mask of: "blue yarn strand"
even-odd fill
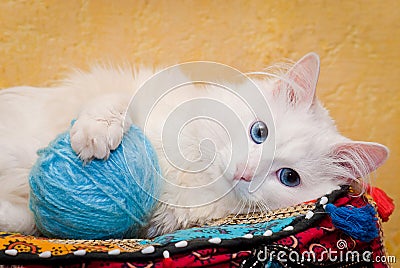
[[[326,204],[325,210],[330,216],[335,227],[342,230],[342,231],[355,239],[359,240],[363,242],[369,242],[378,236],[379,232],[377,224],[376,212],[372,205],[369,204],[365,206],[359,208],[353,207],[337,207],[332,204]]]

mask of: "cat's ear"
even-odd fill
[[[344,167],[347,173],[353,178],[361,178],[365,176],[374,171],[384,163],[388,157],[389,151],[387,147],[383,145],[377,143],[367,142],[359,142],[353,141],[351,142],[341,143],[336,145],[333,149],[332,154],[335,164],[339,166]]]
[[[310,107],[315,97],[315,92],[318,79],[319,75],[320,65],[320,58],[316,53],[312,52],[307,54],[296,63],[294,65],[282,78],[282,80],[278,82],[278,89],[280,94],[284,93],[286,94],[288,103],[294,106],[306,106],[306,109]]]

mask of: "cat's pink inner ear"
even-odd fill
[[[312,52],[307,54],[296,63],[287,73],[279,83],[278,87],[279,91],[285,90],[286,95],[289,103],[296,105],[301,105],[299,104],[310,106],[314,100],[316,87],[319,75],[320,64],[320,60],[317,54]]]
[[[377,143],[367,142],[350,142],[338,144],[334,148],[333,153],[335,157],[338,162],[336,163],[341,165],[351,172],[354,177],[357,178],[363,177],[374,171],[384,163],[388,157],[389,151],[385,146]]]

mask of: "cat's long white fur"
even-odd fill
[[[263,91],[273,113],[276,135],[276,150],[271,169],[261,169],[254,176],[266,176],[266,180],[255,193],[247,193],[248,182],[240,180],[235,190],[218,199],[225,187],[231,187],[235,173],[245,160],[238,157],[225,171],[219,187],[194,196],[174,187],[164,187],[162,199],[171,201],[175,206],[160,203],[153,215],[147,230],[149,236],[165,233],[213,218],[221,217],[231,213],[247,212],[250,208],[265,210],[287,206],[316,198],[334,189],[339,185],[368,175],[384,162],[388,154],[387,148],[377,143],[354,142],[340,135],[328,113],[315,98],[314,94],[319,65],[318,56],[312,53],[307,55],[279,79],[253,79]],[[140,114],[128,115],[128,120],[124,123],[124,115],[131,96],[155,71],[148,69],[95,67],[87,73],[77,71],[57,86],[48,88],[18,87],[0,90],[0,230],[21,232],[29,234],[35,232],[32,214],[28,208],[28,174],[37,157],[36,151],[45,146],[59,134],[69,128],[72,119],[78,118],[71,131],[72,147],[82,159],[87,161],[94,157],[103,159],[120,144],[124,128],[140,119]],[[182,137],[183,153],[188,159],[197,159],[199,155],[199,143],[204,136],[211,136],[216,146],[216,157],[213,165],[204,172],[193,174],[175,168],[162,156],[165,146],[159,136],[162,131],[160,123],[168,108],[178,105],[186,98],[206,97],[222,99],[234,107],[241,107],[236,100],[210,86],[202,90],[192,86],[182,94],[171,95],[150,118],[147,133],[158,153],[164,176],[179,185],[188,186],[202,185],[219,175],[226,166],[233,144],[228,144],[226,135],[219,128],[208,122],[194,124]],[[277,170],[285,167],[292,168],[300,174],[302,184],[293,188],[282,185],[277,177]],[[217,201],[207,205],[189,208],[176,206],[196,202],[200,203],[214,194]],[[248,163],[250,168],[273,160],[253,158]],[[248,136],[249,154],[256,156],[259,149]],[[246,111],[236,108],[238,114]]]

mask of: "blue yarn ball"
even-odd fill
[[[51,237],[77,239],[92,239],[129,238],[137,236],[139,231],[146,223],[160,193],[160,171],[155,151],[140,129],[133,125],[125,135],[120,146],[112,152],[108,160],[94,160],[85,164],[81,161],[71,147],[69,132],[61,134],[45,148],[38,151],[39,157],[30,174],[29,181],[31,189],[30,196],[30,208],[33,212],[38,230],[46,236]]]

